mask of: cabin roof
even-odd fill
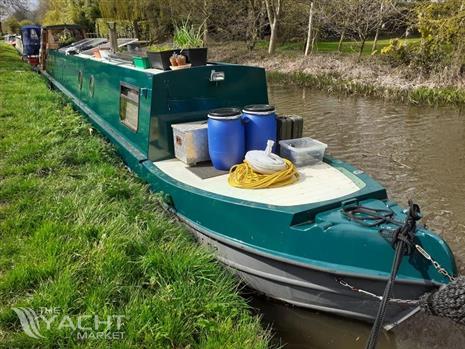
[[[112,58],[108,60],[95,58],[94,56],[87,53],[79,53],[74,56],[89,60],[98,61],[99,63],[120,66],[129,69],[138,71],[142,71],[146,73],[154,75],[169,72],[161,69],[153,68],[145,69],[141,70],[140,68],[135,67],[131,61],[116,58]],[[208,62],[206,66],[216,66],[221,65],[221,63]]]

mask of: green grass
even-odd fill
[[[297,53],[301,54],[304,50],[305,42],[286,42],[284,43],[279,43],[277,47],[277,53]],[[318,41],[314,48],[314,52],[323,53],[337,53],[338,41]],[[341,48],[341,53],[348,54],[358,54],[359,50],[359,43],[352,41],[343,41]],[[373,40],[367,40],[363,50],[363,55],[368,55],[372,54]],[[389,44],[391,39],[381,39],[377,41],[376,52],[379,53],[381,49]],[[263,41],[257,42],[257,48],[264,49],[268,48],[268,41]],[[410,43],[418,42],[419,38],[410,38],[405,40]]]
[[[239,296],[235,279],[216,262],[211,254],[199,246],[180,224],[161,210],[157,196],[150,193],[147,187],[125,169],[112,147],[94,132],[89,132],[90,126],[71,107],[61,95],[48,89],[44,80],[21,62],[13,49],[0,44],[0,347],[30,347],[149,348],[266,348],[269,343],[269,334],[260,327],[259,319],[250,314],[246,301]],[[60,320],[64,313],[74,319],[79,315],[97,315],[101,318],[111,315],[123,315],[124,340],[78,340],[76,332],[69,328],[59,329],[55,323],[48,331],[42,323],[40,330],[45,338],[33,339],[25,334],[12,307],[59,308]]]

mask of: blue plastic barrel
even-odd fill
[[[245,126],[246,144],[246,152],[250,150],[264,150],[266,147],[268,139],[276,142],[277,132],[277,119],[274,106],[263,104],[258,104],[256,105],[249,105],[243,108],[243,117]],[[275,150],[275,145],[272,149]]]
[[[245,132],[243,123],[241,118],[242,116],[241,110],[237,108],[220,108],[208,112],[208,142],[209,154],[214,167],[219,170],[228,170],[234,165],[242,162],[245,155]]]

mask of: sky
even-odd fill
[[[38,5],[39,0],[28,0],[29,4],[30,4],[29,8],[31,9],[35,9]]]

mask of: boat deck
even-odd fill
[[[233,187],[228,184],[228,174],[218,176],[206,179],[202,179],[190,171],[187,165],[176,159],[171,159],[167,160],[154,162],[155,166],[167,175],[176,180],[184,184],[212,193],[241,200],[278,206],[293,206],[321,202],[352,194],[361,189],[360,184],[355,183],[352,179],[336,168],[326,163],[322,163],[310,166],[298,168],[300,175],[299,181],[291,185],[277,188],[261,189],[242,189]]]

